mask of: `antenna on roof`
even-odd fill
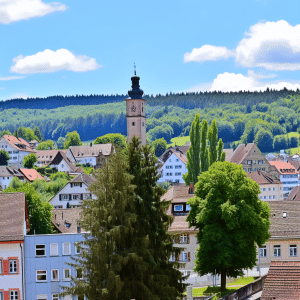
[[[136,75],[136,66],[134,61],[134,75]]]

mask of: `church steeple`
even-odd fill
[[[145,104],[146,100],[142,98],[144,92],[140,87],[139,83],[140,77],[136,76],[135,64],[134,67],[134,76],[131,77],[132,84],[131,88],[128,92],[129,98],[126,99],[126,108],[127,130],[127,139],[129,143],[131,139],[134,135],[140,138],[142,145],[146,145],[146,123],[145,108]]]

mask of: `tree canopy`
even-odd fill
[[[72,131],[74,132],[69,132],[67,133],[65,138],[66,140],[64,144],[64,149],[68,149],[71,146],[78,146],[82,145],[82,143],[79,135],[77,131]]]
[[[10,157],[9,155],[5,150],[1,149],[0,152],[0,166],[7,166],[8,164],[9,159],[10,161]]]
[[[243,274],[242,269],[251,268],[255,267],[257,251],[256,246],[261,246],[267,241],[270,236],[269,231],[270,223],[269,219],[270,215],[270,209],[268,203],[262,201],[257,197],[261,192],[258,184],[246,175],[241,166],[228,162],[216,162],[210,167],[208,171],[203,173],[199,176],[199,180],[195,187],[195,198],[190,199],[188,203],[191,207],[187,220],[190,226],[194,226],[198,229],[197,238],[199,245],[196,255],[195,266],[195,271],[202,275],[210,273],[216,273],[221,275],[221,288],[223,291],[226,287],[226,276],[236,277]]]
[[[37,161],[38,159],[36,154],[34,153],[32,153],[24,157],[23,162],[23,167],[29,169],[31,169]]]

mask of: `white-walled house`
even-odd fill
[[[0,189],[5,189],[7,188],[14,177],[18,177],[22,182],[25,179],[24,174],[22,174],[19,170],[11,168],[7,166],[0,166]]]
[[[49,165],[51,168],[55,168],[57,171],[61,172],[65,172],[69,174],[79,174],[84,173],[83,169],[80,167],[76,167],[75,164],[73,164],[67,156],[65,152],[61,151],[58,151],[58,152],[52,161]]]
[[[93,177],[87,175],[84,173],[77,176],[66,184],[66,185],[48,202],[54,206],[54,209],[58,209],[75,208],[81,207],[83,200],[88,199],[95,199],[95,196],[87,189],[91,184],[97,180]]]
[[[160,157],[160,170],[161,176],[158,182],[171,181],[169,182],[180,183],[184,183],[184,181],[182,175],[186,173],[187,169],[186,165],[187,163],[187,159],[180,149],[176,149],[170,148]]]
[[[4,136],[0,138],[0,150],[4,150],[9,154],[10,158],[11,159],[7,162],[9,166],[15,168],[22,168],[23,166],[23,161],[24,157],[32,153],[35,153],[36,151],[30,147],[30,146],[24,139],[20,138],[16,138],[15,136],[11,135],[4,135]]]
[[[105,144],[93,144],[91,143],[90,145],[74,146],[69,147],[68,152],[67,150],[66,154],[70,161],[74,164],[76,163],[84,165],[88,164],[96,168],[102,167],[101,166],[103,162],[103,159],[107,160],[107,157],[111,155],[112,144],[111,143]]]

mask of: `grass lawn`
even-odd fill
[[[183,136],[185,137],[180,137],[172,138],[171,140],[171,144],[168,145],[168,147],[170,146],[174,147],[176,142],[176,146],[182,146],[186,144],[186,143],[190,141],[190,137],[188,136]]]
[[[227,284],[227,286],[238,285],[243,286],[248,284],[256,280],[255,279],[254,277],[241,277],[237,279],[233,282]]]

